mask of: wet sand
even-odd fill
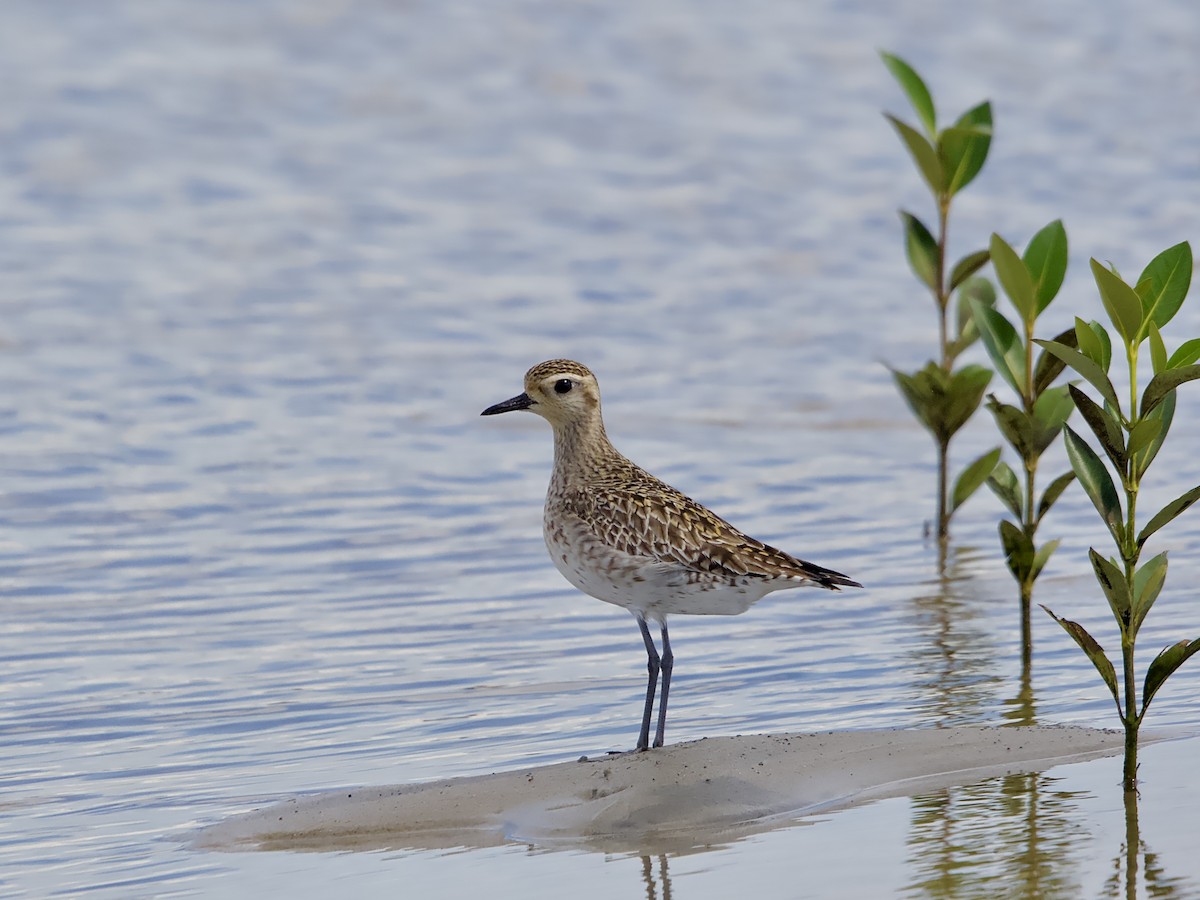
[[[393,848],[432,849],[494,846],[507,843],[616,852],[681,852],[726,843],[812,815],[887,797],[910,795],[1010,773],[1040,771],[1057,764],[1117,754],[1123,746],[1120,732],[1065,726],[849,731],[708,738],[641,753],[630,752],[544,766],[433,782],[342,790],[290,799],[213,825],[197,835],[196,847],[224,850],[336,850]]]

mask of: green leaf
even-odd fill
[[[942,164],[935,149],[928,139],[908,125],[890,114],[884,116],[890,121],[908,150],[924,179],[933,192],[937,194],[944,193],[946,179]]]
[[[1043,350],[1039,355],[1035,364],[1034,375],[1034,397],[1041,395],[1062,372],[1066,366],[1065,362],[1059,358]],[[1076,333],[1074,328],[1068,328],[1051,340],[1056,343],[1072,348],[1076,347],[1077,341]]]
[[[985,249],[968,254],[959,260],[952,269],[948,288],[953,291],[986,264],[990,258],[990,252]]]
[[[987,481],[988,477],[999,461],[1002,450],[998,447],[985,453],[969,464],[963,471],[956,481],[951,496],[951,512],[955,511],[981,486]]]
[[[1016,476],[1012,469],[1005,463],[1001,461],[995,466],[987,480],[987,485],[1000,500],[1014,515],[1018,521],[1023,520],[1023,496]]]
[[[1076,346],[1085,356],[1095,362],[1107,374],[1111,363],[1111,344],[1106,330],[1097,322],[1086,323],[1080,317],[1075,317],[1075,324]]]
[[[1100,675],[1109,688],[1117,705],[1118,712],[1124,717],[1119,698],[1115,669],[1101,647],[1082,626],[1075,622],[1060,618],[1042,604],[1043,609],[1070,635],[1090,659]]]
[[[978,174],[985,162],[989,151],[992,134],[991,104],[985,101],[963,114],[953,126],[943,130],[938,136],[937,148],[943,171],[947,173],[947,193],[955,194],[972,181]]]
[[[1118,472],[1125,472],[1128,456],[1124,439],[1124,433],[1120,425],[1107,410],[1099,406],[1082,391],[1073,385],[1069,385],[1068,389],[1076,407],[1099,441],[1106,454],[1113,463]]]
[[[1138,338],[1143,319],[1142,303],[1137,293],[1116,274],[1093,258],[1091,262],[1092,271],[1104,306],[1114,326],[1127,344],[1133,344]]]
[[[1176,368],[1172,368],[1158,374],[1153,377],[1143,393],[1141,404],[1141,414],[1144,416],[1154,409],[1165,397],[1169,393],[1183,383],[1200,378],[1200,363]]]
[[[1159,451],[1170,429],[1176,407],[1176,392],[1170,392],[1162,402],[1152,410],[1146,418],[1159,420],[1161,423],[1157,435],[1153,437],[1149,446],[1144,450],[1132,456],[1134,474],[1138,479],[1146,471]]]
[[[1185,241],[1158,254],[1147,266],[1139,279],[1138,293],[1141,301],[1144,321],[1151,321],[1161,329],[1172,319],[1182,305],[1190,287],[1193,263],[1190,245]]]
[[[1167,555],[1164,551],[1145,564],[1135,573],[1133,591],[1133,611],[1131,627],[1131,633],[1135,635],[1158,596],[1165,582],[1167,570]]]
[[[1028,580],[1034,564],[1035,552],[1032,541],[1024,532],[1011,522],[1007,520],[1001,520],[999,524],[999,533],[1007,565],[1018,582],[1024,583]]]
[[[1200,500],[1200,486],[1197,486],[1167,504],[1155,514],[1138,535],[1137,541],[1139,548],[1144,545],[1148,538],[1186,510],[1198,500]]]
[[[1038,310],[1033,279],[1024,262],[1007,242],[997,234],[992,234],[990,245],[992,263],[1002,287],[1018,312],[1023,322],[1030,323],[1036,318]]]
[[[1167,364],[1167,368],[1178,368],[1187,366],[1200,360],[1200,338],[1194,338],[1183,343],[1171,356]]]
[[[934,103],[926,84],[912,67],[898,56],[881,51],[880,55],[884,64],[903,89],[922,124],[930,136],[936,134],[936,119]]]
[[[949,353],[951,358],[955,357],[980,337],[971,307],[971,301],[977,301],[989,306],[995,306],[995,292],[990,281],[981,277],[971,277],[961,286],[957,293],[957,338],[950,343]]]
[[[934,415],[935,395],[934,387],[936,376],[930,374],[930,369],[941,369],[936,363],[929,362],[924,369],[918,370],[910,374],[891,368],[892,376],[915,416],[925,427],[936,435],[936,424]]]
[[[1148,668],[1144,685],[1142,705],[1142,716],[1157,692],[1169,677],[1188,659],[1200,650],[1200,638],[1190,642],[1182,640],[1166,648],[1157,655]]]
[[[1061,543],[1061,539],[1054,539],[1039,547],[1034,557],[1031,574],[1032,579],[1039,577],[1050,557]]]
[[[967,365],[952,373],[948,373],[932,360],[923,368],[909,375],[893,369],[892,373],[902,393],[916,416],[934,435],[939,443],[947,443],[977,409],[992,375],[990,370],[978,365]]]
[[[1035,456],[1033,426],[1028,415],[1022,409],[1000,402],[994,395],[990,395],[987,404],[994,416],[998,427],[1004,437],[1023,460]]]
[[[919,280],[935,292],[939,291],[938,278],[938,262],[939,250],[937,242],[928,229],[916,216],[902,210],[900,214],[904,229],[906,254],[912,270]]]
[[[968,128],[991,131],[993,123],[992,107],[989,101],[984,101],[962,113],[955,123],[955,127]]]
[[[1112,355],[1112,344],[1110,336],[1106,328],[1098,321],[1092,320],[1086,324],[1089,328],[1097,337],[1101,343],[1101,348],[1102,357],[1100,361],[1100,365],[1106,373],[1110,370]]]
[[[1061,220],[1055,220],[1044,227],[1032,238],[1022,258],[1033,280],[1038,313],[1045,309],[1058,293],[1064,278],[1068,260],[1068,247],[1066,231]]]
[[[959,305],[959,319],[960,331],[963,324],[972,318],[970,301],[977,301],[987,306],[994,306],[996,301],[996,294],[994,286],[988,278],[980,276],[973,276],[964,281],[958,289]]]
[[[972,300],[971,305],[974,320],[988,354],[997,370],[1019,396],[1025,396],[1026,351],[1013,325],[994,307]]]
[[[1096,577],[1104,592],[1114,616],[1120,625],[1123,633],[1127,630],[1131,615],[1132,599],[1129,586],[1121,570],[1111,561],[1103,557],[1093,549],[1089,547],[1089,555]]]
[[[949,395],[950,401],[947,417],[947,430],[951,436],[958,431],[978,408],[993,374],[991,370],[985,367],[973,364],[964,366],[952,373]]]
[[[1035,525],[1040,524],[1041,520],[1065,490],[1075,479],[1075,473],[1070,471],[1052,481],[1043,494],[1039,504]]]
[[[1151,353],[1152,367],[1155,374],[1160,373],[1167,368],[1167,351],[1159,329],[1152,321],[1147,321],[1147,327]]]
[[[1151,444],[1159,435],[1163,424],[1160,418],[1153,416],[1147,416],[1138,421],[1129,432],[1128,442],[1125,453],[1129,456],[1133,456],[1139,453]]]
[[[1031,425],[1031,436],[1034,454],[1039,457],[1047,449],[1057,436],[1075,408],[1073,400],[1069,393],[1068,386],[1063,386],[1046,390],[1035,400]]]
[[[1060,359],[1096,388],[1104,399],[1119,411],[1120,406],[1115,389],[1105,372],[1100,365],[1074,348],[1050,341],[1035,339],[1035,342]]]
[[[1085,350],[1084,343],[1086,338],[1080,336],[1080,332],[1085,335],[1090,333],[1095,341],[1088,341],[1084,355],[1095,363],[1107,373],[1112,365],[1112,341],[1106,328],[1095,320],[1087,323],[1076,315],[1075,320],[1075,336],[1079,338],[1079,350]]]
[[[1084,440],[1068,426],[1064,426],[1064,438],[1069,459],[1077,478],[1116,540],[1118,546],[1124,545],[1124,529],[1120,501],[1110,475],[1101,460]]]

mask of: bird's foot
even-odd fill
[[[609,758],[638,752],[647,748],[634,749],[629,751],[617,750],[611,750],[605,751],[603,758]],[[603,757],[598,756],[589,758],[586,754],[579,757],[578,762],[584,762],[597,761]]]

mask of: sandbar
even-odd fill
[[[1041,771],[1057,764],[1113,755],[1122,751],[1121,732],[1072,726],[1000,727],[955,726],[942,728],[867,730],[704,738],[643,752],[629,752],[483,775],[420,783],[330,791],[287,800],[210,825],[197,835],[194,846],[217,850],[345,850],[479,848],[511,843],[537,847],[628,853],[690,852],[728,843],[821,813],[889,797],[912,795],[1007,774]]]

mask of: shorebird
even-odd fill
[[[544,417],[554,429],[554,461],[544,509],[544,537],[551,559],[567,581],[586,594],[629,610],[637,621],[648,657],[648,681],[637,750],[663,746],[668,698],[674,659],[666,624],[669,615],[739,615],[769,592],[812,585],[832,590],[861,585],[842,574],[799,559],[742,533],[716,514],[631,462],[610,443],[604,428],[597,379],[584,364],[558,358],[538,364],[526,373],[523,393],[483,410],[484,417],[524,409]],[[649,732],[660,672],[661,688],[655,737],[651,746]],[[651,620],[660,627],[662,653],[657,649],[648,624]]]

